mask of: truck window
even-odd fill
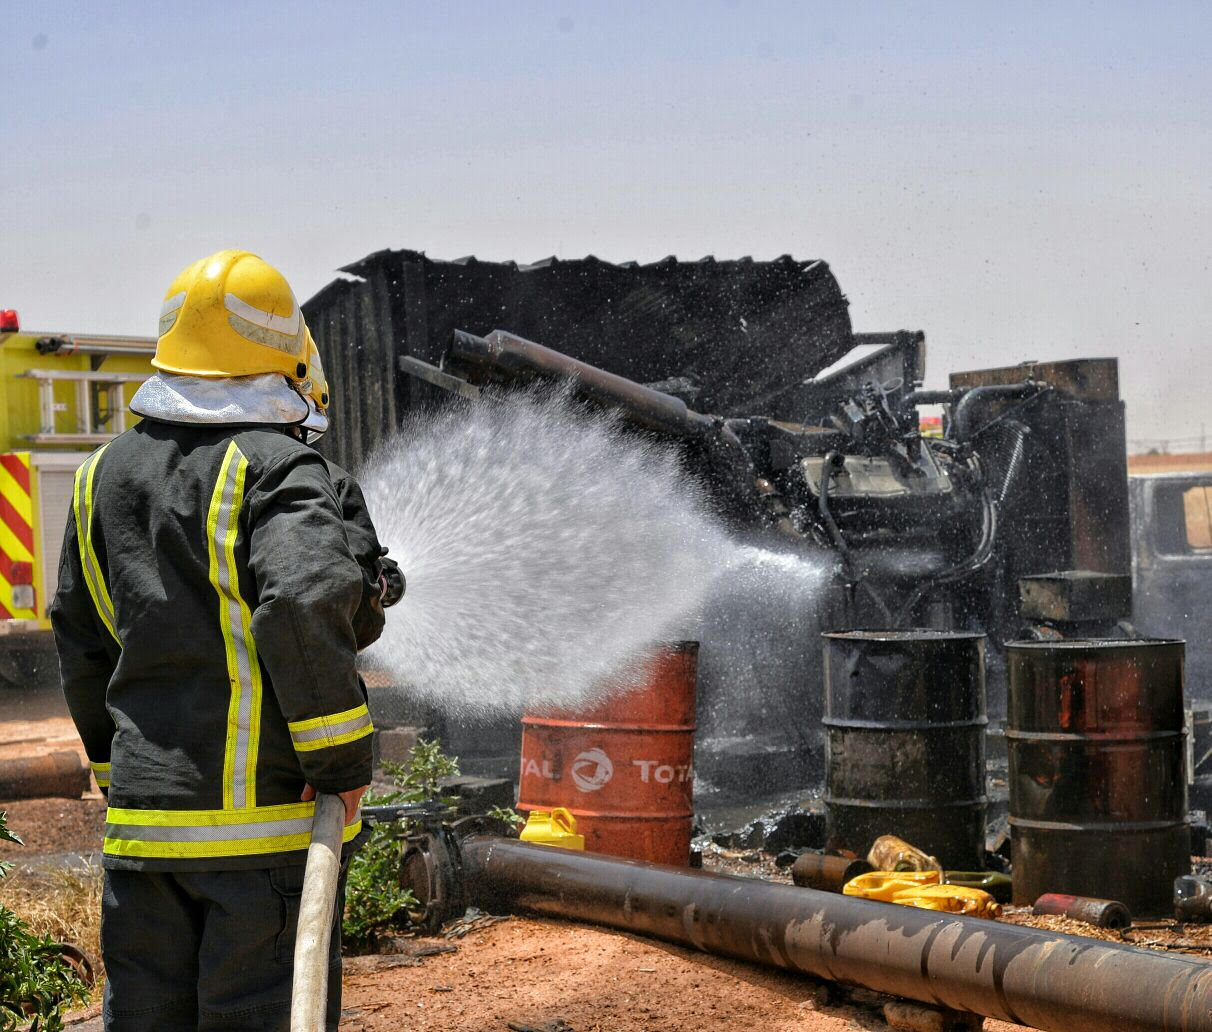
[[[1164,554],[1212,553],[1212,484],[1187,484],[1166,485],[1158,488],[1155,498],[1155,529],[1158,551]]]
[[[1187,544],[1190,550],[1201,551],[1212,550],[1212,485],[1200,485],[1186,489],[1183,494],[1186,536]]]

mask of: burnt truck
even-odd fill
[[[698,763],[700,776],[720,788],[761,768],[768,783],[803,784],[820,768],[821,631],[909,626],[986,632],[991,716],[1005,712],[1003,643],[1020,637],[1131,636],[1132,576],[1124,423],[1114,358],[1041,363],[954,373],[945,389],[924,389],[926,349],[922,332],[854,333],[837,283],[823,262],[656,263],[656,267],[574,263],[530,267],[434,262],[415,252],[387,252],[349,269],[361,278],[330,287],[303,307],[336,387],[370,363],[379,378],[368,404],[336,397],[335,458],[354,466],[410,408],[458,395],[473,397],[537,380],[562,381],[589,405],[609,407],[639,431],[674,441],[737,534],[827,562],[832,576],[811,598],[781,596],[762,582],[742,589],[726,585],[703,618]],[[475,754],[493,735],[447,727],[453,748]],[[922,433],[922,411],[941,412],[940,433]]]

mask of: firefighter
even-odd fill
[[[323,459],[289,431],[310,413],[303,389],[309,374],[306,328],[294,295],[281,273],[247,251],[223,251],[188,267],[172,282],[162,304],[154,374],[137,392],[130,407],[144,420],[87,458],[76,476],[52,616],[65,695],[99,784],[109,799],[103,854],[102,938],[107,974],[105,1025],[109,1030],[287,1029],[295,928],[316,791],[337,794],[345,801],[347,844],[360,832],[359,803],[371,772],[371,720],[355,668],[356,621],[369,579],[353,556],[338,497]],[[328,1027],[335,1030],[340,1007],[339,904],[334,915]]]

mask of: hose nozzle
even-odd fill
[[[380,561],[385,587],[381,599],[383,607],[388,608],[399,602],[406,592],[406,579],[398,563],[386,556],[381,556]]]

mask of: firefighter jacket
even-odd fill
[[[355,669],[354,621],[367,579],[352,555],[336,492],[322,456],[276,429],[180,426],[145,420],[90,456],[77,472],[61,561],[58,593],[51,609],[65,696],[97,778],[110,797],[102,859],[106,867],[155,870],[271,867],[305,862],[314,804],[299,802],[304,783],[333,794],[370,782],[372,723]],[[359,820],[345,829],[347,843],[361,830]]]

